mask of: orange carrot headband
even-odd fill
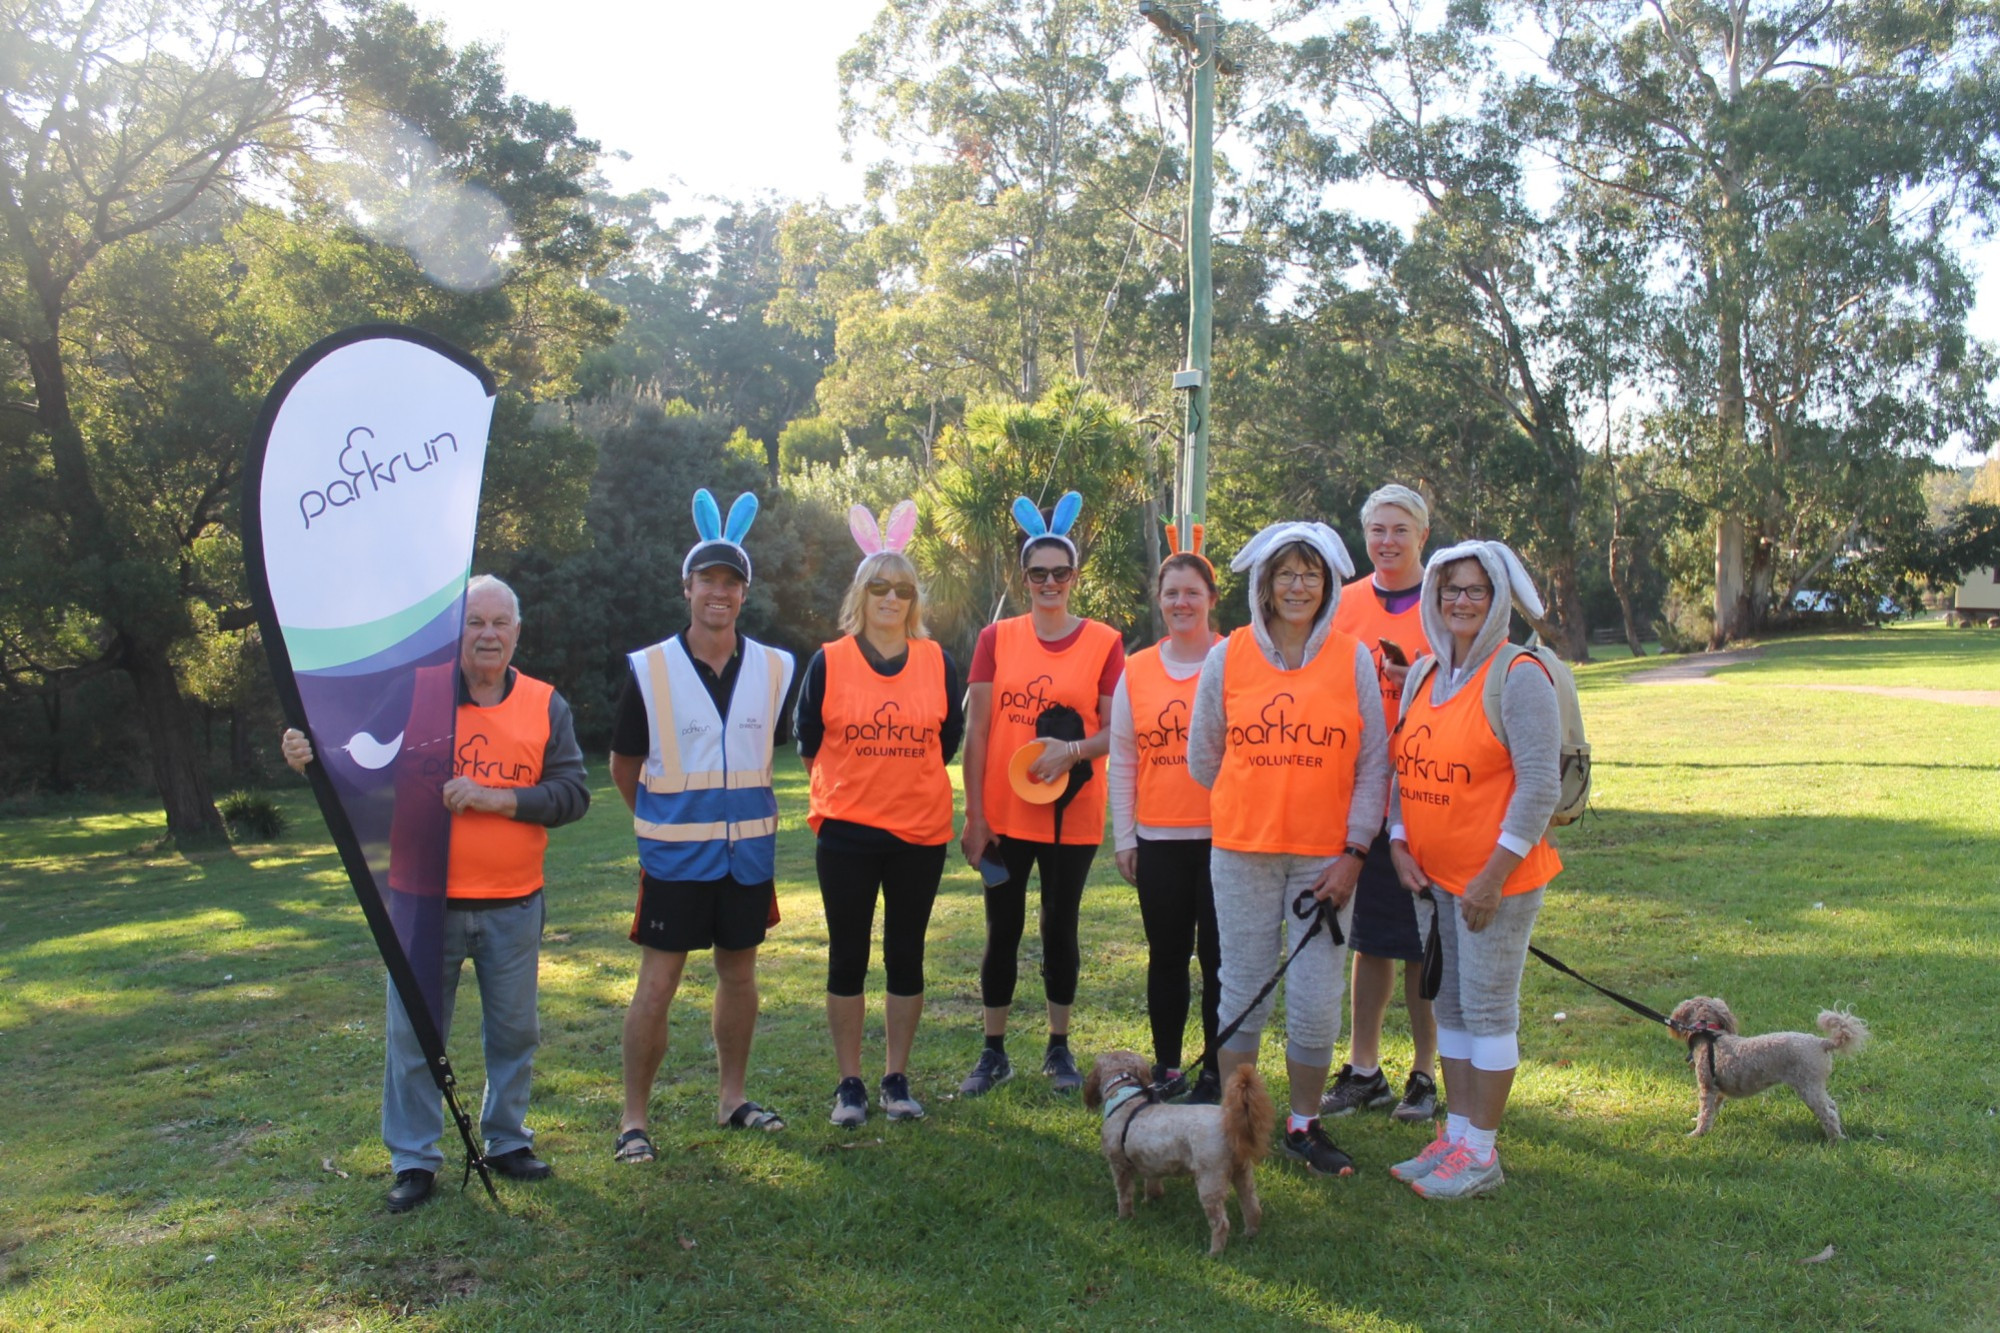
[[[1201,560],[1213,577],[1213,566],[1202,552],[1204,537],[1204,525],[1199,522],[1191,523],[1191,540],[1185,548],[1181,547],[1178,526],[1174,523],[1168,522],[1164,525],[1169,553],[1169,557],[1183,554],[1192,555]]]

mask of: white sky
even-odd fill
[[[704,198],[746,200],[763,193],[848,204],[862,201],[862,172],[880,147],[861,144],[855,162],[842,161],[837,60],[871,24],[883,0],[727,0],[723,3],[666,0],[652,7],[608,0],[412,0],[418,10],[444,20],[454,41],[483,40],[499,48],[511,90],[572,110],[583,134],[599,141],[608,155],[603,167],[615,189],[663,188],[684,208]],[[2000,242],[1975,247],[1970,257],[1981,272],[1979,304],[1970,322],[1974,334],[2000,341]],[[1231,6],[1233,12],[1259,7],[1259,0]]]

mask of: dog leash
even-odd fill
[[[1694,1063],[1693,1042],[1704,1042],[1709,1076],[1713,1079],[1715,1072],[1714,1045],[1720,1031],[1711,1025],[1701,1024],[1692,1025],[1677,1023],[1670,1017],[1642,1003],[1588,979],[1557,958],[1530,944],[1528,951],[1551,968],[1576,980],[1640,1015],[1687,1037],[1690,1043],[1688,1062]]]
[[[1148,1084],[1149,1101],[1163,1100],[1184,1091],[1186,1086],[1185,1068],[1198,1068],[1207,1063],[1240,1028],[1249,1015],[1268,997],[1296,959],[1323,929],[1328,931],[1336,948],[1347,943],[1336,914],[1325,900],[1315,899],[1311,888],[1300,890],[1291,905],[1292,916],[1301,922],[1310,918],[1312,923],[1290,954],[1237,1017],[1221,1028],[1195,1061],[1185,1066],[1183,1073],[1170,1080]]]

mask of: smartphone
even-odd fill
[[[1007,883],[1010,873],[998,850],[997,844],[989,844],[983,853],[978,865],[982,880],[986,887],[997,888]]]
[[[1392,640],[1380,639],[1378,643],[1384,658],[1392,664],[1403,666],[1409,665],[1409,660],[1404,650]]]

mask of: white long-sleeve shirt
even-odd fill
[[[1210,826],[1178,827],[1155,827],[1136,822],[1137,778],[1136,731],[1125,677],[1121,677],[1113,694],[1110,749],[1108,757],[1108,799],[1112,814],[1115,852],[1134,850],[1140,836],[1150,841],[1191,841],[1211,838]],[[1178,681],[1196,678],[1202,670],[1203,660],[1185,664],[1161,652],[1158,657],[1168,678]]]

